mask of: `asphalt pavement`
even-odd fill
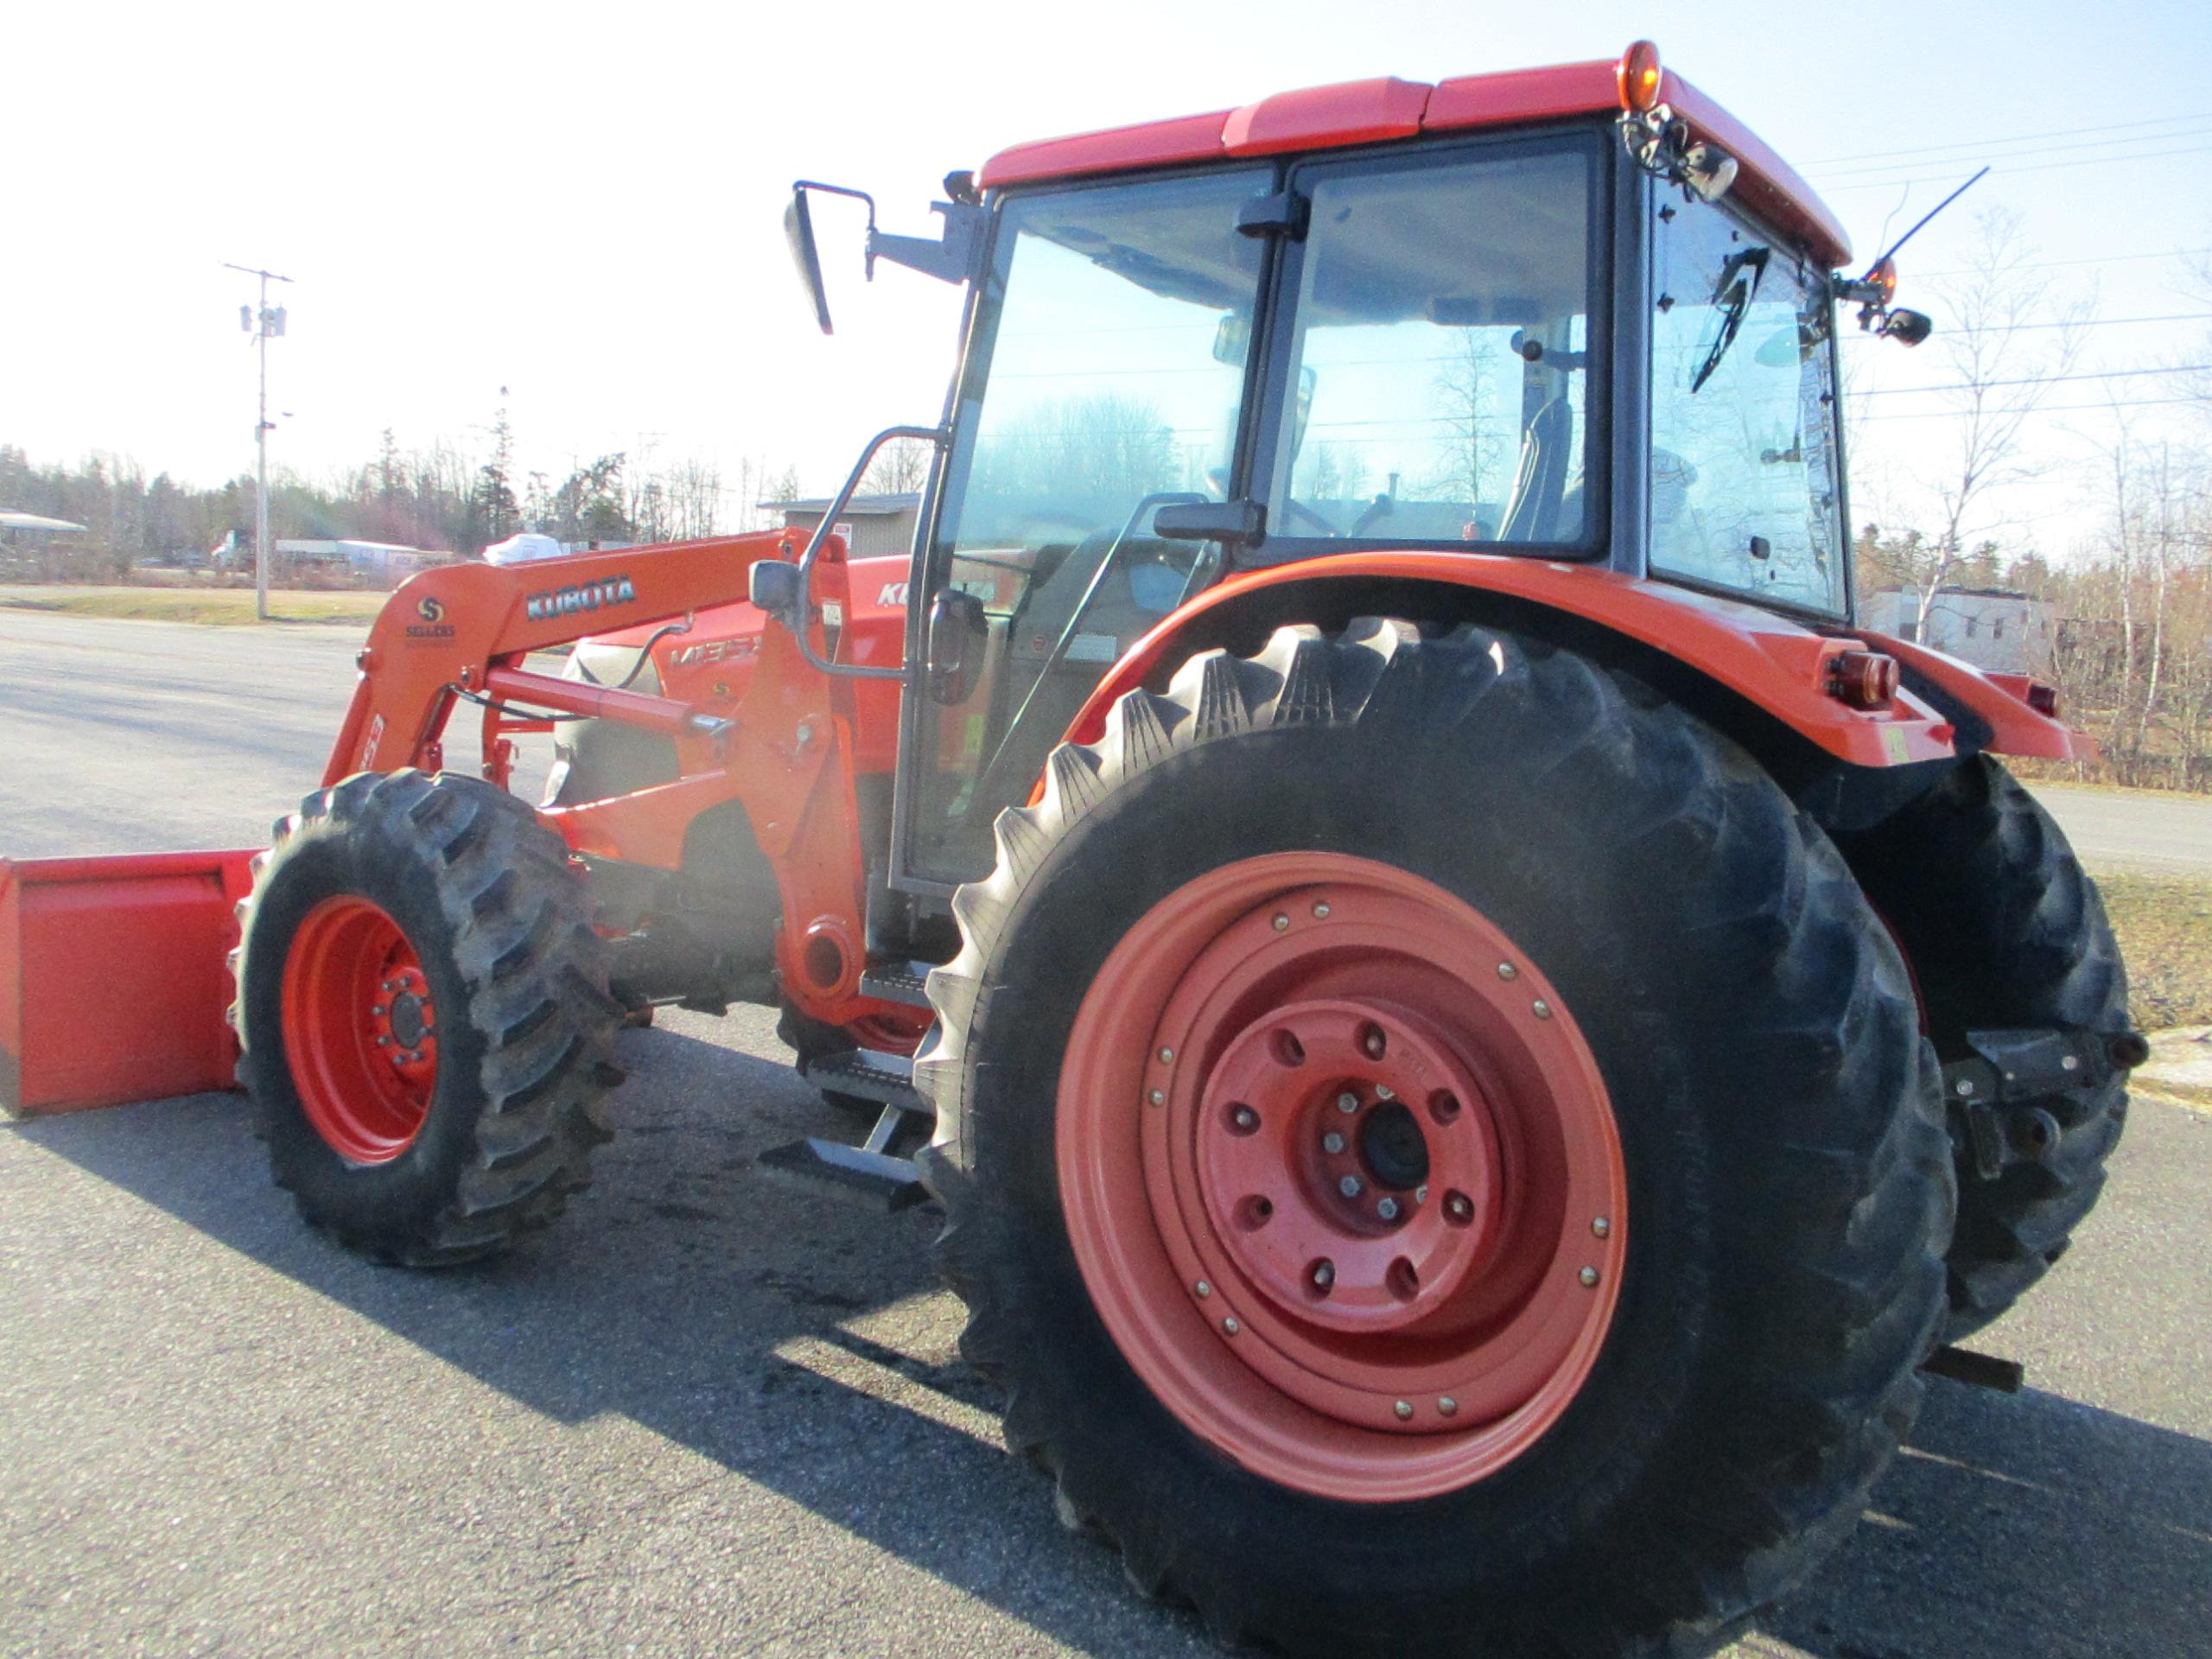
[[[433,1275],[371,1268],[308,1232],[271,1185],[238,1096],[200,1096],[0,1128],[0,1654],[1089,1655],[1119,1659],[1217,1652],[1193,1620],[1137,1601],[1107,1552],[1058,1528],[1043,1480],[999,1446],[993,1396],[957,1359],[957,1311],[926,1268],[931,1211],[885,1219],[768,1179],[758,1156],[795,1135],[855,1127],[795,1081],[766,1013],[674,1014],[622,1039],[632,1078],[614,1097],[620,1133],[563,1222],[500,1262]],[[1974,1344],[2027,1364],[2029,1389],[2009,1397],[1936,1380],[1916,1433],[1847,1545],[1808,1587],[1735,1654],[1829,1659],[2152,1659],[2212,1651],[2212,1259],[2202,1237],[2212,1116],[2139,1099],[2105,1201],[2047,1284]],[[0,614],[0,852],[19,855],[253,843],[317,774],[353,676],[347,630],[260,632]]]

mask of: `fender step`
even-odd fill
[[[861,995],[918,1008],[931,1007],[925,988],[926,977],[933,964],[923,961],[881,962],[864,971],[860,982]]]
[[[929,1196],[912,1160],[892,1151],[910,1128],[918,1129],[926,1125],[926,1115],[898,1104],[887,1103],[865,1141],[858,1147],[812,1135],[762,1153],[758,1163],[764,1173],[785,1182],[852,1198],[887,1213],[896,1213],[926,1200]]]
[[[799,1075],[813,1086],[826,1092],[843,1094],[926,1115],[928,1109],[912,1086],[912,1060],[906,1056],[858,1047],[799,1062]]]

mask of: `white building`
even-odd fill
[[[1923,644],[1987,670],[2012,673],[2047,674],[2052,663],[2056,626],[2052,606],[2025,594],[2002,588],[1938,588],[1929,608],[1924,634],[1917,625],[1921,594],[1911,591],[1886,591],[1859,597],[1858,620],[1869,629]]]

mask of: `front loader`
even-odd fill
[[[1120,1549],[1132,1580],[1299,1655],[1692,1651],[1723,1641],[1849,1528],[1947,1341],[1999,1315],[2063,1249],[2094,1199],[2143,1047],[2094,885],[1999,756],[2068,757],[2054,697],[1854,623],[1838,398],[1840,306],[1868,336],[1924,337],[1927,320],[1894,307],[1895,267],[1853,276],[1834,218],[1765,146],[1645,44],[1616,62],[1287,93],[1228,111],[1018,147],[952,176],[937,238],[878,232],[872,200],[803,183],[786,229],[821,327],[830,327],[814,205],[867,201],[868,255],[960,284],[962,360],[941,420],[880,434],[803,539],[793,531],[419,575],[372,629],[321,785],[260,851],[0,865],[0,1034],[12,1109],[114,1103],[221,1085],[234,1055],[277,1178],[308,1218],[378,1261],[457,1263],[505,1247],[582,1185],[623,1031],[658,1005],[777,1007],[803,1074],[878,1114],[864,1141],[800,1142],[770,1160],[893,1206],[942,1204],[945,1280],[967,1305],[964,1354],[1007,1395],[1005,1430],[1055,1480],[1060,1515]],[[935,452],[911,560],[852,561],[833,532],[875,448],[896,438]],[[551,733],[559,756],[543,805],[510,789],[516,738]],[[478,726],[467,766],[448,764],[456,716]]]

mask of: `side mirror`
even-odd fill
[[[1909,347],[1922,344],[1933,332],[1933,321],[1925,314],[1897,307],[1888,312],[1878,330],[1881,337],[1893,339]]]
[[[762,559],[751,565],[748,578],[748,596],[752,604],[768,615],[790,622],[798,601],[800,573],[797,565],[779,560]]]
[[[957,707],[971,698],[980,680],[986,653],[988,620],[981,598],[950,586],[940,590],[933,599],[928,620],[925,663],[930,696],[939,706]]]
[[[801,279],[809,292],[821,331],[826,335],[833,333],[822,267],[810,218],[805,182],[794,187],[793,198],[785,214],[785,233]]]

